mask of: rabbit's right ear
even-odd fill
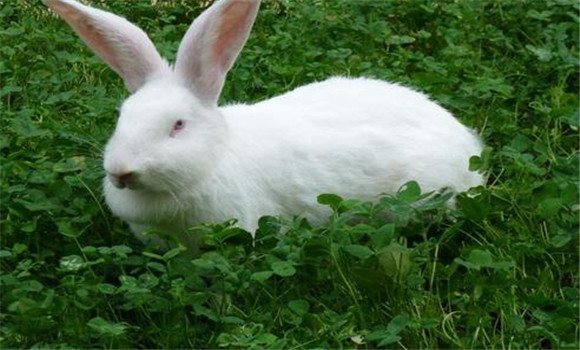
[[[168,64],[163,60],[146,34],[140,29],[125,19],[108,12],[89,7],[72,0],[44,0],[42,1],[64,19],[94,52],[122,77],[129,91],[134,92],[140,87],[154,74],[163,70],[169,70]]]

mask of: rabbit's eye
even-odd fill
[[[179,119],[174,123],[173,128],[170,134],[170,136],[172,136],[173,137],[176,133],[177,132],[185,127],[185,121],[181,119]]]
[[[181,120],[177,120],[174,125],[174,130],[178,130],[183,129],[185,125],[185,121],[184,121],[180,119]]]

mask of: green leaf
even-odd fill
[[[480,77],[474,85],[475,90],[482,94],[497,93],[507,97],[514,91],[514,87],[505,82],[504,78],[500,78]]]
[[[289,302],[288,305],[289,309],[291,310],[299,316],[301,316],[305,315],[308,311],[310,306],[308,302],[304,300],[300,299],[298,300],[294,300]]]
[[[507,318],[507,324],[509,328],[517,332],[523,332],[525,329],[525,322],[523,318],[518,314],[512,314],[511,317]]]
[[[573,236],[569,234],[561,233],[552,237],[550,240],[551,245],[557,248],[561,248],[567,244],[572,240]]]
[[[72,238],[77,238],[81,236],[83,232],[77,228],[73,227],[72,222],[67,220],[62,220],[57,222],[57,225],[59,233],[65,236]]]
[[[166,273],[166,267],[160,263],[156,262],[149,262],[145,265],[149,268],[157,271],[162,273]]]
[[[154,275],[150,273],[145,273],[141,275],[140,274],[138,281],[139,281],[139,285],[144,288],[149,289],[153,288],[159,284],[159,279]]]
[[[244,324],[244,320],[238,317],[232,316],[222,316],[218,319],[222,322],[228,324]]]
[[[329,50],[327,53],[329,58],[334,59],[344,59],[348,57],[352,54],[352,50],[351,49],[343,48],[337,48],[339,49]]]
[[[410,259],[409,249],[396,242],[392,242],[390,245],[382,249],[378,254],[380,265],[387,276],[400,280],[407,275],[410,270],[412,263]]]
[[[387,326],[387,329],[381,329],[373,332],[365,337],[365,340],[371,342],[379,341],[377,345],[380,346],[384,346],[392,344],[397,342],[402,339],[398,334],[406,327],[409,322],[409,317],[405,313],[400,315],[396,316],[391,320]]]
[[[227,347],[231,345],[232,343],[236,341],[236,338],[232,335],[228,333],[221,333],[217,336],[216,341],[218,345],[219,346],[223,348],[223,347]]]
[[[54,164],[53,171],[60,173],[68,173],[86,169],[86,162],[85,157],[81,156],[76,156],[67,159],[58,163]]]
[[[358,245],[350,245],[342,247],[342,249],[351,255],[360,259],[367,259],[374,255],[375,254],[371,249],[366,246]]]
[[[116,292],[117,288],[116,286],[109,284],[105,283],[101,283],[97,285],[97,288],[101,293],[106,294],[113,294]]]
[[[174,248],[165,253],[162,257],[165,261],[171,260],[173,258],[179,255],[182,250],[182,248],[178,247],[176,248]]]
[[[466,217],[475,221],[481,221],[486,217],[489,210],[489,206],[481,200],[483,196],[480,196],[473,198],[463,195],[457,197],[458,202],[462,210]]]
[[[552,50],[546,47],[539,47],[528,44],[528,45],[524,46],[530,51],[537,57],[539,61],[544,62],[549,62],[552,58],[553,57]]]
[[[364,203],[363,201],[355,199],[346,199],[348,200],[343,200],[340,204],[340,211],[343,212],[348,211],[361,205]]]
[[[554,13],[553,11],[547,11],[547,10],[539,12],[539,11],[532,9],[527,12],[526,17],[527,17],[535,19],[542,21],[548,21],[549,19]]]
[[[219,317],[213,310],[206,307],[200,304],[197,303],[193,305],[194,312],[193,313],[198,316],[204,316],[213,321],[218,321]]]
[[[31,233],[35,231],[36,231],[36,220],[33,220],[21,225],[20,228],[23,232]]]
[[[395,235],[395,224],[389,223],[384,225],[377,229],[375,233],[371,235],[371,239],[373,248],[378,251],[384,247],[388,246],[391,242]]]
[[[40,292],[44,287],[41,283],[35,280],[27,280],[22,282],[19,286],[17,290],[20,292],[22,291],[31,292]]]
[[[490,265],[493,261],[493,260],[492,256],[490,252],[486,250],[475,249],[470,252],[468,259],[468,262],[474,265],[474,266],[478,266],[481,267]]]
[[[381,347],[395,343],[401,339],[397,334],[394,334],[389,331],[385,329],[381,329],[371,333],[364,338],[368,342],[378,342],[377,346]]]
[[[28,250],[28,246],[26,244],[18,243],[14,243],[14,244],[12,247],[12,252],[17,255],[24,252]]]
[[[260,334],[252,341],[257,344],[262,344],[267,345],[273,343],[277,338],[276,336],[270,333],[264,333]]]
[[[252,274],[251,279],[257,281],[264,281],[268,279],[273,275],[273,271],[262,271],[260,272],[256,272]]]
[[[118,277],[123,287],[130,288],[137,288],[138,286],[138,282],[136,278],[132,276],[124,275],[122,275]]]
[[[375,342],[389,336],[391,334],[385,329],[380,329],[375,331],[374,331],[369,334],[366,337],[365,335],[365,340],[369,342]]]
[[[220,241],[226,241],[232,238],[242,235],[247,236],[249,237],[250,235],[248,232],[240,228],[236,227],[228,227],[215,234],[215,238]]]
[[[392,334],[397,334],[401,332],[407,325],[409,322],[409,316],[405,314],[402,314],[395,317],[391,320],[387,326],[387,331]]]
[[[405,202],[410,203],[414,202],[421,197],[421,190],[419,184],[415,181],[410,181],[401,186],[397,193],[397,198]]]
[[[10,36],[17,36],[22,34],[26,32],[25,28],[19,27],[10,27],[5,30],[0,31],[0,34]]]
[[[98,251],[96,247],[92,246],[85,246],[82,248],[82,252],[87,255],[96,255]]]
[[[124,334],[127,327],[124,323],[113,323],[106,320],[100,317],[95,317],[88,321],[86,325],[95,330],[101,335],[106,336],[111,336],[115,337]]]
[[[385,40],[387,44],[396,45],[402,45],[409,44],[415,42],[415,38],[410,36],[404,35],[398,36],[400,35],[391,35]]]
[[[546,218],[550,218],[557,214],[563,206],[562,199],[560,198],[546,198],[539,203],[538,208],[538,212],[542,217]]]
[[[511,140],[510,145],[511,147],[519,152],[524,152],[528,150],[533,145],[533,141],[529,139],[526,135],[518,134]]]
[[[480,156],[474,156],[470,157],[469,164],[469,171],[478,171],[481,173],[489,169],[491,161],[492,152],[492,148],[486,145],[481,152]]]
[[[296,271],[292,264],[286,261],[277,261],[273,263],[272,263],[271,267],[274,273],[282,277],[288,277],[294,275]]]
[[[163,261],[165,260],[164,257],[158,254],[146,251],[143,251],[142,254],[143,255],[147,257]]]
[[[481,157],[479,156],[474,155],[469,158],[469,171],[477,171],[482,169],[483,167],[483,161]]]
[[[113,252],[118,256],[122,258],[127,258],[127,255],[133,252],[132,248],[129,247],[125,245],[116,245],[112,247],[111,248],[112,252]]]
[[[205,273],[209,273],[213,272],[216,268],[216,263],[210,259],[209,260],[206,256],[201,258],[192,260],[192,263],[200,272]]]
[[[438,327],[440,323],[439,319],[435,318],[421,318],[419,321],[419,326],[424,329],[429,329],[433,328]]]
[[[504,261],[494,262],[492,254],[487,250],[475,249],[470,252],[467,261],[457,258],[453,261],[469,269],[479,270],[484,267],[496,269],[507,269],[515,267],[515,263],[511,261]]]
[[[440,193],[436,193],[428,196],[425,200],[420,202],[415,208],[419,211],[423,212],[445,207],[446,203],[453,197],[454,193],[451,191],[444,190]]]
[[[392,334],[389,334],[389,335],[382,339],[377,345],[380,347],[392,344],[398,342],[401,338],[400,336]]]
[[[77,255],[70,255],[64,257],[60,259],[60,268],[66,271],[72,271],[70,272],[78,271],[86,266],[85,262],[82,257],[81,257]]]
[[[337,195],[333,194],[322,194],[317,197],[317,199],[318,203],[330,206],[334,211],[338,211],[340,205],[343,200],[343,198]]]

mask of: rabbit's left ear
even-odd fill
[[[72,0],[43,0],[45,4],[53,10],[66,21],[94,52],[122,77],[129,91],[134,92],[141,86],[154,74],[163,70],[169,71],[168,65],[161,57],[148,37],[142,30],[125,19],[114,14],[87,6]]]
[[[260,0],[218,0],[195,20],[185,35],[180,45],[175,66],[175,71],[193,91],[196,96],[205,104],[212,107],[216,105],[228,71],[231,67],[246,41],[248,37],[259,8]]]

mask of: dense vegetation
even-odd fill
[[[332,75],[370,76],[399,82],[422,89],[479,132],[488,147],[480,158],[472,158],[471,169],[489,174],[488,185],[459,196],[457,212],[444,208],[448,195],[433,196],[413,205],[422,195],[414,182],[373,204],[326,194],[318,200],[334,209],[328,225],[317,228],[298,218],[262,217],[254,245],[248,233],[235,228],[234,221],[212,226],[202,225],[190,231],[203,237],[202,255],[191,260],[176,250],[163,253],[142,245],[104,205],[101,190],[103,145],[114,127],[117,106],[127,94],[120,79],[82,44],[65,23],[48,13],[40,1],[0,1],[0,66],[2,246],[0,250],[1,275],[0,343],[3,348],[384,348],[579,348],[578,327],[578,1],[311,1],[265,0],[249,43],[228,78],[222,101],[257,101]],[[204,7],[201,1],[92,1],[95,5],[123,15],[146,30],[165,56],[173,60],[179,41],[192,20]]]

